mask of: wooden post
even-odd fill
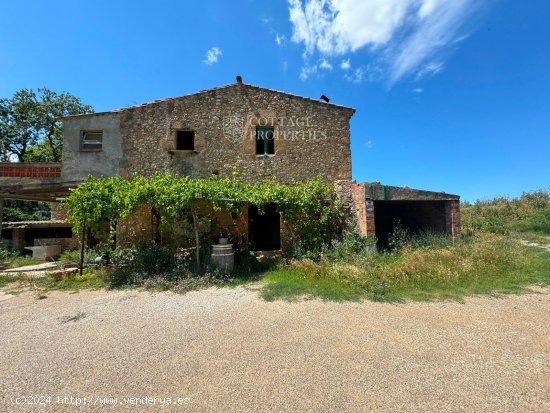
[[[87,224],[83,223],[81,239],[80,259],[80,277],[84,276],[83,275],[84,255],[85,240],[86,230],[86,225]]]
[[[4,203],[4,199],[2,198],[0,198],[0,242],[1,244],[2,236],[2,225],[3,219]]]

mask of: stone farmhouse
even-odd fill
[[[376,235],[383,246],[397,221],[413,231],[428,230],[449,234],[454,237],[460,234],[459,196],[372,183],[358,183],[352,180],[350,121],[356,109],[331,103],[328,98],[313,99],[243,83],[239,75],[235,83],[183,96],[165,99],[111,111],[64,117],[64,144],[61,164],[29,164],[5,163],[0,165],[0,198],[57,202],[67,195],[68,191],[90,175],[131,177],[135,175],[151,176],[159,171],[189,177],[232,176],[250,182],[266,178],[274,178],[285,183],[313,178],[319,175],[336,185],[345,203],[348,216],[362,235]],[[70,228],[58,208],[53,208],[52,220],[46,222],[3,223],[2,237],[18,248],[51,243],[70,244]],[[262,215],[252,206],[242,213],[241,222],[253,250],[277,250],[285,247],[285,231],[275,204]],[[140,211],[117,232],[117,243],[155,238],[155,211],[145,209]]]

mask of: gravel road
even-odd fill
[[[188,411],[193,412],[343,412],[398,411],[550,412],[550,289],[534,289],[536,293],[499,298],[483,297],[467,299],[465,303],[448,302],[392,304],[372,303],[338,303],[309,300],[297,302],[265,302],[253,291],[241,287],[232,289],[209,289],[183,295],[129,291],[88,291],[77,293],[51,292],[39,300],[29,292],[0,300],[0,412],[107,412],[111,411],[138,412]],[[31,395],[52,398],[29,399]],[[44,403],[21,405],[23,401]],[[160,405],[169,400],[177,405]],[[97,403],[77,406],[76,403]]]

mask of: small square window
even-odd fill
[[[102,151],[102,141],[103,135],[102,131],[83,131],[81,136],[80,149],[84,151]]]
[[[274,128],[270,127],[256,127],[256,155],[263,155],[265,156],[270,155],[274,155]]]
[[[187,130],[181,130],[176,132],[176,150],[195,150],[195,132]]]

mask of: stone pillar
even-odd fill
[[[26,245],[25,238],[25,228],[14,228],[13,231],[12,242],[12,246],[15,251],[23,252]]]
[[[451,235],[453,239],[460,237],[461,233],[460,212],[460,201],[456,200],[445,201],[446,232]]]

